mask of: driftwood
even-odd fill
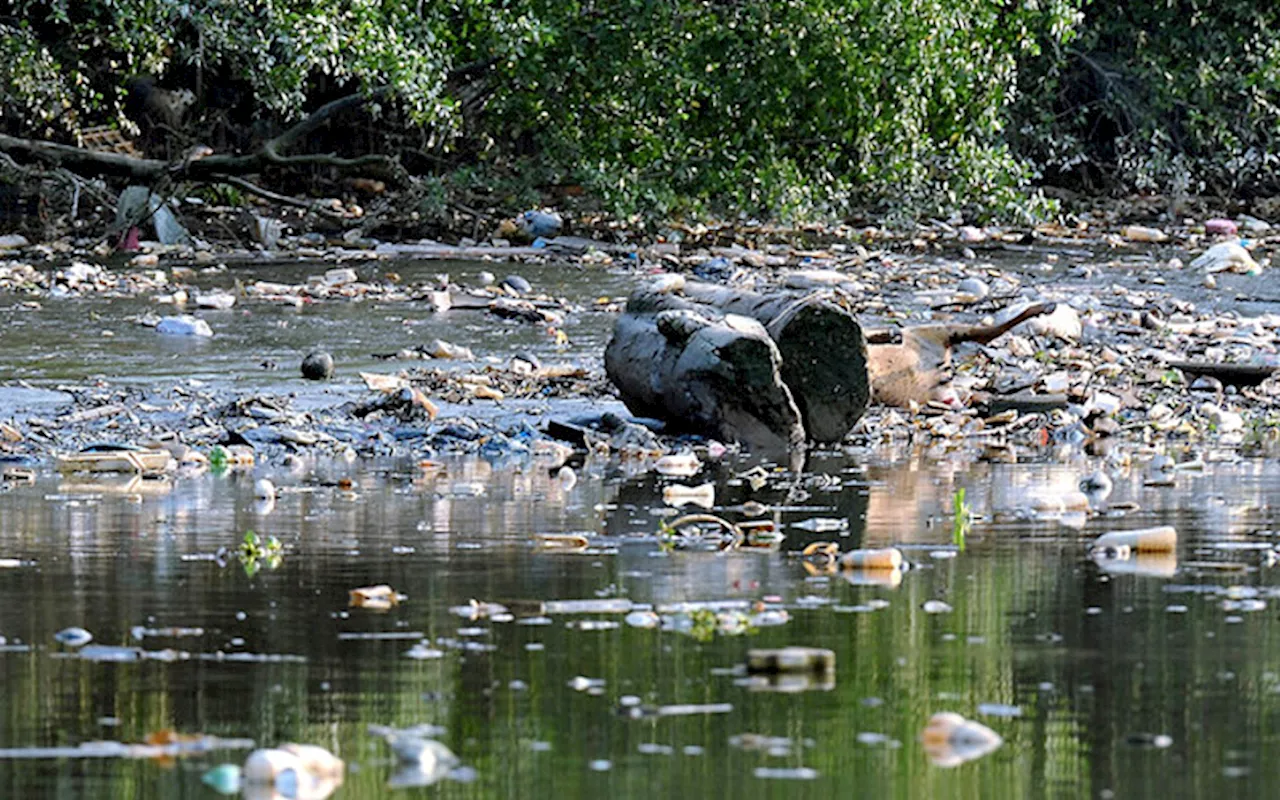
[[[901,343],[889,344],[894,334],[888,330],[868,333],[868,364],[874,399],[882,404],[905,407],[913,402],[923,404],[933,398],[934,391],[943,383],[945,371],[950,364],[951,347],[962,342],[988,343],[1030,318],[1053,312],[1056,306],[1052,303],[1041,303],[1030,306],[1004,323],[987,326],[979,325],[928,325],[904,329],[901,333]]]
[[[748,445],[772,453],[802,450],[805,435],[798,408],[781,375],[782,356],[763,325],[753,318],[716,311],[713,307],[644,287],[632,295],[605,352],[605,370],[634,414],[663,419],[677,427]]]
[[[1273,375],[1280,367],[1262,364],[1237,364],[1208,361],[1173,361],[1168,366],[1181,371],[1194,379],[1202,376],[1216,379],[1224,385],[1231,385],[1239,387],[1247,387],[1258,386]]]

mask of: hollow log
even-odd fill
[[[749,316],[761,322],[777,345],[782,357],[782,379],[791,391],[801,415],[807,437],[812,441],[825,443],[841,441],[866,410],[870,397],[867,363],[867,346],[860,325],[852,314],[834,303],[826,293],[815,293],[799,296],[792,294],[760,294],[706,283],[688,282],[683,289],[684,297],[702,304],[711,305],[722,312]]]
[[[678,427],[774,453],[803,450],[804,430],[796,403],[781,375],[782,355],[762,324],[753,318],[716,312],[713,308],[644,288],[632,295],[605,351],[605,369],[629,409],[635,414],[663,419]]]

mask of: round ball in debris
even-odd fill
[[[304,378],[317,381],[331,379],[334,373],[334,361],[331,355],[326,352],[317,351],[309,354],[303,359],[301,366],[301,373]]]

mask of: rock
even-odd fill
[[[335,368],[334,361],[331,355],[322,351],[316,351],[306,355],[301,364],[301,374],[306,379],[315,381],[328,380],[333,377]]]
[[[163,317],[156,327],[158,333],[169,335],[205,337],[212,337],[213,333],[209,325],[203,320],[190,315]]]
[[[960,241],[969,244],[984,242],[987,238],[985,231],[973,226],[963,226],[959,228],[958,237]]]
[[[563,219],[558,213],[539,210],[530,210],[524,212],[517,217],[516,224],[523,233],[531,238],[556,236],[560,231],[563,225]]]
[[[25,237],[19,234],[7,234],[0,237],[0,250],[18,249],[29,246],[29,240]]]
[[[1234,221],[1227,219],[1210,219],[1205,222],[1205,230],[1208,235],[1235,236],[1239,228]]]
[[[54,639],[60,643],[72,647],[80,647],[87,644],[93,640],[93,635],[88,631],[83,628],[77,627],[69,627],[54,634]]]
[[[1256,275],[1261,273],[1261,267],[1238,241],[1229,241],[1217,244],[1207,250],[1191,262],[1190,267],[1197,269],[1202,269],[1209,273],[1228,271],[1238,273]]]

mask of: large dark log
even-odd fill
[[[860,326],[854,315],[832,302],[829,294],[817,293],[800,296],[792,294],[761,294],[705,283],[688,282],[683,289],[684,296],[699,303],[711,305],[722,312],[749,316],[761,322],[777,345],[782,357],[782,379],[791,391],[801,415],[806,434],[811,441],[827,443],[841,441],[862,415],[868,405],[870,393],[867,365],[867,346]]]
[[[802,450],[805,433],[797,406],[781,375],[782,356],[762,324],[748,317],[718,312],[714,308],[650,289],[640,289],[631,297],[604,355],[606,371],[630,410],[638,415],[660,418],[677,427],[744,444],[771,454]]]

